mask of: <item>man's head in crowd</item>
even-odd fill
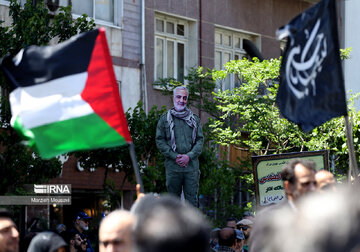
[[[210,245],[212,248],[218,245],[219,235],[219,233],[221,229],[219,228],[215,228],[211,230],[210,237]]]
[[[254,214],[248,211],[245,211],[243,215],[242,219],[248,219],[252,221],[253,221],[255,217]]]
[[[236,236],[236,240],[235,251],[242,251],[244,244],[245,239],[244,232],[240,230],[236,229],[235,230]]]
[[[18,252],[19,250],[19,233],[17,229],[15,224],[11,218],[11,214],[5,209],[0,209],[0,252]]]
[[[350,252],[356,252],[360,251],[360,202],[358,198],[359,188],[351,186],[345,186],[344,188],[340,187],[334,192],[330,191],[322,193],[313,193],[299,202],[296,214],[289,208],[282,208],[278,211],[275,211],[271,218],[264,218],[261,229],[266,230],[258,241],[253,251],[280,252],[307,252],[311,251],[322,252],[341,252],[345,251]]]
[[[316,172],[315,167],[315,163],[310,160],[306,160],[296,159],[289,162],[283,169],[281,173],[282,181],[283,179],[285,193],[289,201],[296,203],[296,201],[305,195],[316,190],[316,185],[315,174]]]
[[[252,221],[248,219],[243,219],[237,223],[237,229],[241,230],[244,233],[245,239],[248,239],[250,236],[251,229],[253,225],[253,221]]]
[[[208,251],[209,247],[210,230],[207,222],[203,215],[195,208],[187,204],[182,203],[177,197],[166,195],[151,201],[146,196],[139,200],[135,213],[134,239],[136,252],[181,252],[185,251],[190,252],[197,252]]]
[[[87,242],[85,238],[84,242],[81,243],[81,251],[87,251]]]
[[[224,246],[232,248],[234,248],[236,244],[236,233],[235,229],[234,229],[230,227],[225,227],[220,230],[219,237],[219,246]]]
[[[231,227],[235,229],[236,227],[237,220],[234,218],[228,218],[226,221],[226,227]]]
[[[68,247],[68,245],[63,238],[59,235],[53,232],[49,232],[47,231],[45,232],[41,232],[36,235],[31,241],[28,249],[27,252],[66,252]]]
[[[318,190],[321,192],[329,190],[335,191],[336,189],[336,181],[333,174],[330,172],[326,170],[320,170],[316,172],[315,177],[317,185]]]
[[[86,239],[81,238],[79,234],[75,232],[73,232],[64,231],[61,235],[68,244],[69,246],[69,252],[75,252],[82,251],[86,251]],[[83,247],[85,244],[85,249],[83,249]]]
[[[75,228],[80,232],[83,233],[83,232],[88,230],[89,228],[89,220],[92,218],[89,216],[84,212],[79,212],[76,216],[74,223]]]
[[[101,221],[99,232],[99,251],[102,252],[115,252],[117,251],[128,252],[132,251],[133,246],[132,235],[132,226],[134,223],[134,216],[130,212],[123,210],[117,210],[112,212]]]

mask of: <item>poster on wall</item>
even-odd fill
[[[255,184],[256,202],[258,207],[262,207],[273,204],[276,204],[285,199],[285,195],[283,185],[281,178],[281,171],[284,166],[290,161],[297,158],[307,160],[311,160],[315,162],[316,166],[316,170],[324,169],[329,170],[329,155],[328,150],[323,150],[319,151],[303,152],[280,154],[269,155],[263,156],[252,156],[252,161]]]

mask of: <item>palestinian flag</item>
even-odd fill
[[[111,59],[105,35],[104,29],[99,29],[80,34],[62,43],[52,46],[31,46],[21,50],[14,58],[7,57],[2,60],[2,68],[9,79],[16,87],[10,94],[10,100],[12,116],[11,125],[24,136],[30,146],[37,150],[43,158],[50,158],[70,151],[119,146],[132,142],[123,109],[118,86],[116,82]]]

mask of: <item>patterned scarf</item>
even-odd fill
[[[174,116],[185,121],[189,127],[193,128],[192,137],[193,143],[195,143],[196,138],[197,126],[195,118],[191,110],[187,108],[184,110],[180,112],[177,111],[173,108],[167,111],[167,120],[170,127],[171,139],[171,147],[173,151],[176,151],[176,147],[174,129],[174,124],[172,115],[173,116]]]

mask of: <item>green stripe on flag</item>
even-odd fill
[[[13,126],[24,135],[29,142],[30,146],[36,149],[43,158],[51,158],[61,154],[76,150],[85,150],[97,148],[115,147],[126,144],[126,140],[96,114],[92,114],[68,120],[55,122],[50,124],[44,125],[28,130],[21,127],[21,122],[17,121]]]

